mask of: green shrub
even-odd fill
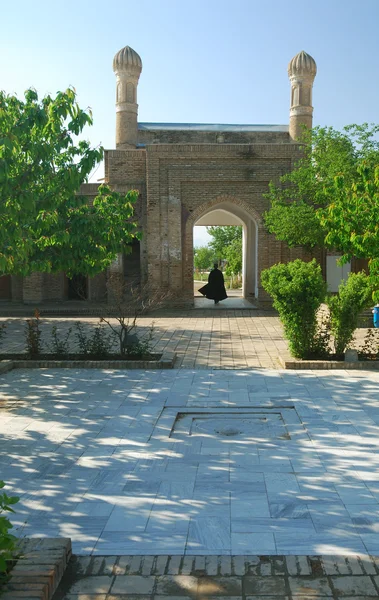
[[[79,349],[80,354],[88,354],[89,352],[89,340],[87,335],[85,332],[83,323],[79,321],[78,320],[75,324],[76,333],[75,334],[77,341]]]
[[[114,335],[107,333],[105,327],[101,323],[97,325],[90,338],[89,345],[89,355],[97,357],[108,357],[111,352],[114,341]]]
[[[62,338],[58,332],[57,326],[53,325],[51,333],[51,342],[49,345],[49,349],[51,353],[58,357],[66,357],[69,353],[69,340],[72,330],[71,326],[67,331],[66,334],[62,334]]]
[[[80,353],[95,358],[106,358],[110,355],[115,337],[113,333],[108,334],[101,321],[91,333],[87,334],[84,330],[83,324],[80,321],[75,323],[76,335]]]
[[[355,331],[358,326],[359,315],[362,310],[370,305],[371,299],[372,289],[369,278],[364,272],[355,274],[350,272],[348,279],[340,284],[338,294],[333,296],[329,295],[326,300],[330,311],[331,332],[334,339],[335,350],[336,354],[343,354],[353,337]]]
[[[326,291],[326,285],[323,279],[320,267],[314,258],[311,262],[304,262],[298,259],[286,264],[277,264],[262,272],[261,280],[264,289],[273,299],[273,306],[278,312],[284,328],[284,332],[289,344],[290,351],[294,357],[303,359],[312,357],[315,353],[315,341],[317,337],[317,312],[325,297]]]
[[[150,326],[148,334],[144,338],[133,343],[125,347],[125,353],[130,356],[139,357],[143,357],[152,353],[152,345],[155,325],[154,322]]]
[[[12,505],[16,504],[20,499],[17,497],[10,497],[4,492],[0,494],[0,577],[7,572],[7,561],[13,558],[16,550],[17,538],[8,532],[13,527],[8,518],[2,514],[4,511],[13,512]],[[4,482],[0,480],[0,489],[4,488],[5,486]]]
[[[29,358],[34,359],[38,358],[42,352],[42,345],[40,325],[40,314],[37,308],[34,313],[34,319],[28,319],[25,324],[26,328],[25,333],[26,348]]]

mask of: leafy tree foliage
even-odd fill
[[[356,222],[353,195],[354,190],[366,204],[368,200],[365,224],[369,226],[369,231],[375,235],[375,222],[377,218],[377,209],[372,195],[378,192],[371,186],[375,180],[374,172],[379,163],[379,144],[377,137],[379,126],[363,125],[348,125],[341,133],[331,128],[316,128],[310,131],[304,131],[304,141],[303,155],[292,172],[283,176],[279,185],[271,184],[268,197],[271,201],[271,209],[265,214],[265,221],[269,231],[290,246],[303,245],[311,248],[317,246],[334,248],[343,252],[349,246],[348,254],[363,258],[373,258],[372,248],[367,244],[363,247],[354,236]],[[362,163],[364,163],[365,178],[362,182]],[[351,233],[348,245],[346,225]],[[355,201],[360,201],[357,195]],[[369,181],[371,185],[365,186]],[[364,210],[362,205],[360,212]]]
[[[379,274],[379,156],[378,165],[373,169],[369,162],[363,162],[358,166],[354,182],[347,185],[343,174],[335,178],[335,194],[332,202],[325,208],[319,211],[320,222],[327,232],[326,242],[329,246],[338,248],[343,254],[343,262],[347,262],[354,256],[367,258],[371,259],[370,269]]]
[[[0,273],[25,275],[35,271],[52,272],[64,270],[70,276],[75,274],[92,275],[108,267],[118,252],[126,252],[130,241],[138,236],[136,224],[130,221],[133,214],[133,206],[137,198],[137,192],[129,192],[126,196],[115,193],[106,186],[100,186],[98,195],[91,206],[78,193],[81,184],[87,181],[92,169],[103,157],[103,148],[91,148],[88,142],[76,140],[86,125],[92,124],[91,111],[84,111],[77,104],[75,91],[71,89],[57,93],[55,98],[48,95],[40,101],[35,90],[30,89],[25,92],[24,101],[0,91]]]
[[[241,257],[242,255],[242,227],[238,226],[212,226],[207,228],[207,232],[213,237],[208,247],[212,248],[218,260],[225,259],[226,249],[235,242],[239,243],[241,250]]]
[[[210,269],[215,261],[215,253],[210,247],[206,246],[202,246],[200,247],[194,248],[194,263],[195,269],[201,271]]]
[[[242,239],[243,235],[241,226],[215,226],[207,228],[208,233],[212,236],[212,240],[209,245],[213,250],[218,260],[227,260],[226,272],[228,275],[240,273],[242,270]]]
[[[237,274],[242,272],[242,243],[240,239],[235,239],[230,245],[225,248],[224,257],[227,261],[226,272],[227,275]]]

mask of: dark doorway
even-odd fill
[[[132,285],[139,285],[141,278],[140,255],[140,241],[135,239],[134,239],[131,245],[131,252],[128,254],[124,254],[123,259],[123,263],[124,277],[126,282]]]
[[[12,295],[11,292],[11,276],[9,275],[3,275],[5,276],[0,276],[0,300],[11,300]]]
[[[67,292],[67,296],[68,300],[87,300],[88,294],[88,281],[86,276],[82,275],[75,275],[71,278],[66,278]]]

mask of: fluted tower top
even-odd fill
[[[304,127],[311,129],[313,112],[312,101],[312,90],[313,84],[317,71],[317,67],[313,58],[307,52],[302,51],[290,60],[288,67],[288,73],[291,85],[290,125],[289,130],[290,136],[293,141],[299,140],[302,136]]]
[[[134,70],[139,73],[141,72],[142,68],[142,61],[138,53],[128,46],[126,46],[118,51],[114,57],[113,62],[113,69],[115,72],[125,70]]]
[[[140,57],[130,46],[124,46],[115,56],[113,60],[113,68],[116,78],[116,148],[127,148],[136,147],[138,135],[138,126],[137,122],[138,118],[137,90],[139,78],[142,70],[142,62]]]
[[[317,72],[317,68],[315,60],[308,54],[304,51],[300,51],[289,63],[288,68],[288,72],[289,76],[307,75],[314,78]]]

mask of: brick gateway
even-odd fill
[[[138,54],[127,45],[114,56],[113,67],[116,77],[116,149],[105,152],[105,181],[122,193],[137,188],[140,194],[135,214],[143,231],[143,240],[134,244],[132,254],[119,257],[112,268],[128,282],[140,281],[153,288],[166,289],[179,305],[190,306],[193,302],[193,228],[197,223],[217,225],[221,214],[225,224],[242,224],[244,233],[243,296],[263,304],[269,300],[260,284],[260,272],[275,263],[308,257],[303,248],[291,249],[268,234],[262,223],[262,215],[270,204],[264,197],[270,181],[279,181],[280,176],[291,170],[299,157],[301,148],[297,142],[302,126],[312,127],[312,87],[317,68],[314,59],[302,51],[289,62],[288,70],[291,86],[290,125],[250,125],[138,123],[137,91],[142,62]],[[26,278],[14,277],[3,286],[8,299],[18,302],[39,302],[75,299],[75,289],[65,275],[35,273]],[[93,302],[106,302],[107,272],[79,283],[84,298]],[[90,201],[96,194],[97,184],[85,184],[81,191]],[[320,252],[317,258],[323,263],[323,256]]]

